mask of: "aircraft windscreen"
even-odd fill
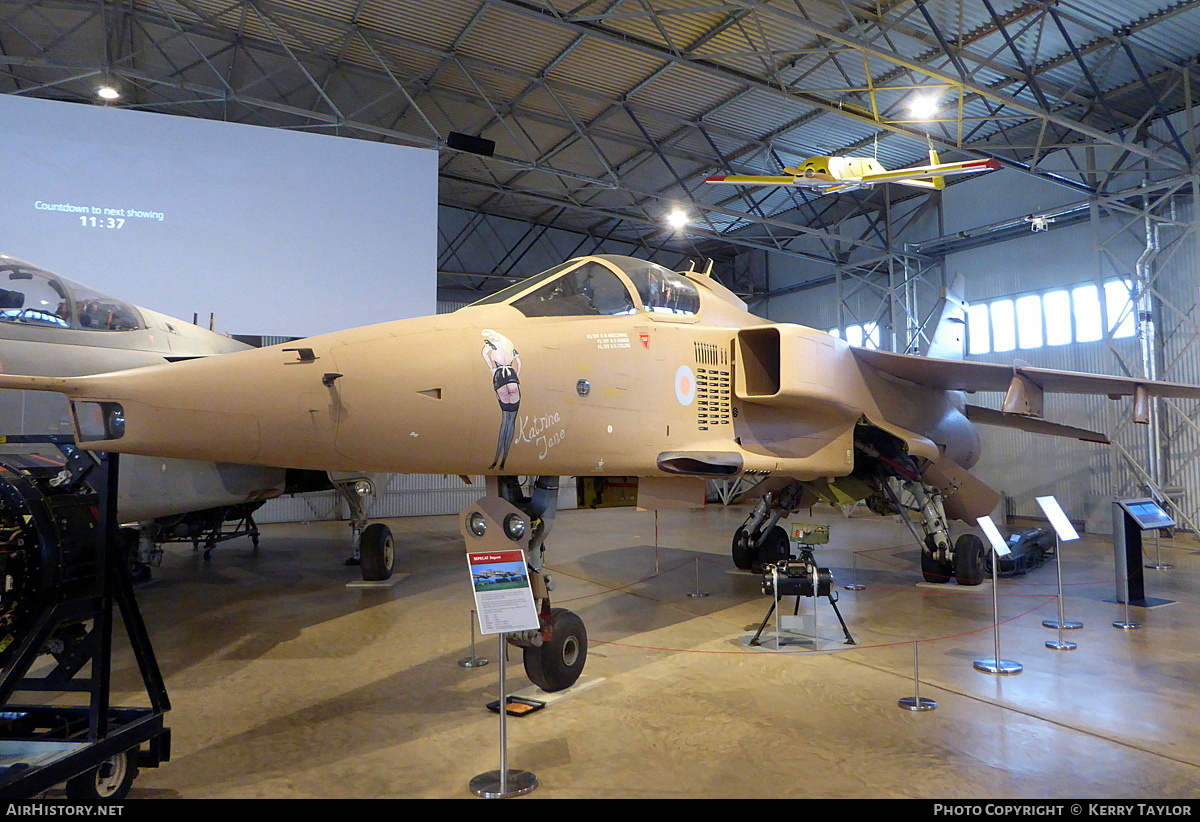
[[[645,309],[650,312],[678,315],[695,315],[700,309],[700,298],[696,286],[684,277],[656,264],[637,261],[639,265],[622,265],[623,270],[632,281],[638,291]]]
[[[124,331],[144,328],[145,324],[134,307],[28,265],[11,263],[0,265],[0,322],[105,331]]]
[[[575,264],[573,260],[560,264],[540,273],[524,279],[471,304],[474,306],[503,303],[515,295],[531,287],[555,276],[562,271]]]
[[[588,262],[548,282],[539,288],[514,301],[512,305],[528,317],[551,317],[632,314],[636,309],[631,296],[621,279],[605,266],[595,262]]]

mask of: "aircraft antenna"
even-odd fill
[[[704,276],[711,278],[712,274],[712,270],[714,265],[714,258],[708,258],[706,268],[705,266]]]

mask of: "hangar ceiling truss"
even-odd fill
[[[899,191],[817,196],[794,189],[731,190],[701,183],[712,172],[774,173],[811,155],[872,153],[890,168],[923,161],[931,145],[949,159],[984,157],[1091,196],[1187,174],[1195,167],[1196,137],[1192,107],[1200,40],[1200,0],[445,0],[0,0],[0,92],[91,102],[100,79],[121,86],[121,106],[437,148],[441,153],[441,204],[576,231],[581,235],[727,258],[748,247],[853,266],[894,252],[878,234],[841,230],[849,217],[877,223],[895,198],[930,198]],[[919,121],[906,108],[917,92],[936,96],[939,114]],[[450,147],[452,132],[495,141],[490,155]],[[678,203],[693,215],[689,227],[674,233],[663,226],[664,212]]]

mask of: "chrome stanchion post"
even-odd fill
[[[1161,530],[1155,530],[1155,545],[1156,561],[1152,564],[1146,564],[1144,567],[1148,569],[1159,570],[1168,570],[1176,567],[1172,564],[1161,562]]]
[[[999,557],[1008,550],[991,518],[985,516],[976,520],[987,536],[993,548],[992,568],[994,630],[994,658],[974,660],[973,666],[977,671],[999,675],[1013,675],[1023,672],[1023,666],[1017,662],[1001,658],[999,633],[1000,629],[998,610],[998,575]]]
[[[655,571],[656,576],[660,572],[659,555],[659,538],[658,515],[658,509],[654,509],[654,521]]]
[[[1064,612],[1062,569],[1061,541],[1056,534],[1056,541],[1055,562],[1057,570],[1058,598],[1058,619],[1054,626],[1046,627],[1057,627],[1058,635],[1056,640],[1047,640],[1044,645],[1050,649],[1063,651],[1074,650],[1078,645],[1074,642],[1063,640],[1062,632],[1066,624]],[[1042,625],[1046,625],[1051,620],[1045,620]]]
[[[1134,630],[1142,628],[1141,624],[1130,620],[1129,609],[1129,595],[1128,580],[1124,587],[1124,595],[1122,598],[1124,606],[1124,619],[1112,623],[1113,627],[1125,630]]]
[[[500,769],[479,774],[470,781],[470,789],[475,795],[485,798],[508,798],[528,793],[539,786],[536,776],[530,772],[516,769],[509,770],[507,766],[507,740],[506,731],[507,709],[506,676],[506,635],[502,632],[499,636],[499,711]]]
[[[935,700],[921,697],[919,691],[919,668],[918,645],[917,639],[913,641],[914,696],[898,699],[898,706],[914,712],[922,712],[936,709],[937,705]]]
[[[699,590],[699,559],[697,556],[694,560],[695,580],[694,591],[687,594],[689,598],[701,598],[710,596],[709,592]]]
[[[476,612],[473,610],[470,612],[471,652],[470,656],[458,660],[457,664],[461,667],[468,668],[481,667],[490,663],[488,659],[477,656],[476,652],[475,635]]]
[[[853,572],[852,581],[843,586],[845,590],[857,591],[862,590],[866,587],[858,582],[858,571],[857,564],[858,558],[857,551],[852,551]]]

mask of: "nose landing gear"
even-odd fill
[[[530,497],[524,494],[516,476],[487,477],[488,495],[465,510],[460,517],[460,529],[469,551],[511,550],[519,547],[524,553],[534,600],[539,612],[539,629],[505,634],[509,644],[522,648],[524,668],[531,681],[545,692],[556,692],[571,687],[579,678],[586,662],[588,646],[587,634],[581,617],[567,609],[550,607],[551,582],[542,569],[545,550],[545,538],[551,529],[556,511],[559,481],[557,477],[537,477]]]

